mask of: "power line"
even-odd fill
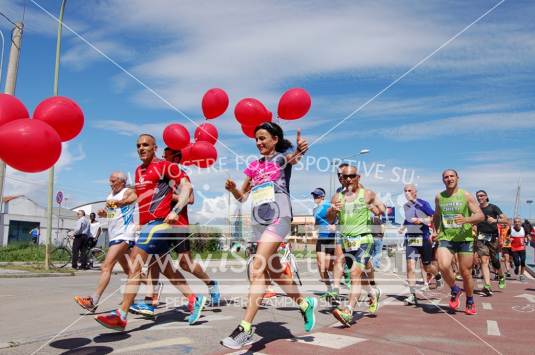
[[[0,10],[0,16],[4,17],[7,21],[11,23],[12,25],[17,26],[17,24],[6,15],[2,12]]]

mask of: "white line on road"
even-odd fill
[[[287,341],[296,342],[330,348],[333,349],[340,349],[348,347],[361,342],[367,341],[367,339],[363,338],[321,332],[317,332],[305,336],[289,339]]]
[[[501,334],[497,322],[493,320],[487,320],[487,334],[493,336],[500,336]]]
[[[482,306],[484,310],[491,310],[493,309],[491,304],[489,303],[482,303]]]

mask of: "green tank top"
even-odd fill
[[[468,202],[465,196],[465,190],[460,189],[455,193],[448,197],[445,192],[441,192],[439,196],[439,205],[441,218],[438,239],[442,240],[458,242],[469,242],[473,241],[472,228],[471,224],[456,224],[454,220],[454,216],[459,214],[465,217],[469,217],[471,213],[469,209]]]
[[[358,192],[357,198],[349,202],[345,200],[345,196],[341,191],[339,194],[339,199],[343,204],[342,210],[340,212],[340,217],[339,221],[341,233],[343,237],[361,237],[361,243],[373,243],[373,238],[371,234],[369,209],[365,202],[365,189],[360,188]]]

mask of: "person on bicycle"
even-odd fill
[[[297,131],[297,150],[291,153],[289,151],[292,145],[284,136],[282,128],[275,123],[265,122],[255,128],[256,146],[262,157],[250,163],[244,171],[246,178],[240,190],[232,179],[228,178],[224,186],[239,202],[244,202],[250,193],[252,197],[252,216],[251,221],[254,237],[258,242],[257,249],[252,267],[252,279],[248,297],[248,305],[243,319],[232,333],[226,338],[221,341],[223,346],[233,349],[238,349],[252,342],[253,331],[252,324],[260,305],[266,286],[266,277],[270,277],[297,303],[304,318],[305,331],[309,331],[315,326],[315,311],[317,307],[317,299],[303,296],[294,280],[283,273],[277,250],[290,232],[292,213],[289,191],[290,180],[292,168],[301,158],[308,148],[308,142],[301,137],[300,130]]]
[[[127,182],[127,176],[122,172],[114,172],[110,175],[109,180],[111,191],[106,200],[106,208],[98,211],[99,216],[108,219],[109,248],[104,261],[101,266],[101,273],[95,293],[90,296],[74,296],[75,302],[88,311],[94,312],[104,291],[108,285],[111,278],[111,274],[116,263],[119,262],[125,274],[129,275],[129,266],[127,258],[131,247],[134,245],[135,233],[134,214],[135,204],[137,197],[134,191],[126,186]],[[94,221],[94,212],[92,216]]]
[[[351,276],[351,287],[348,305],[344,308],[337,307],[332,311],[333,316],[345,326],[351,326],[354,308],[360,295],[362,281],[361,277],[370,259],[373,245],[373,239],[370,218],[370,211],[376,216],[381,216],[385,210],[385,206],[379,199],[375,192],[365,188],[359,183],[360,177],[355,166],[345,166],[342,171],[342,177],[349,182],[348,187],[343,191],[333,196],[328,213],[329,222],[333,223],[338,220],[346,262],[350,270]],[[370,301],[369,312],[373,314],[377,312],[380,295],[379,288],[369,287]]]

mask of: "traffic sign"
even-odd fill
[[[63,193],[62,191],[58,191],[56,195],[56,202],[59,204],[61,204],[63,200],[64,196],[63,197]]]

